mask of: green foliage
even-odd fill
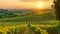
[[[3,32],[0,32],[0,34],[3,34]]]
[[[32,28],[26,31],[27,32],[29,33],[29,30],[32,30],[32,32],[37,34],[41,34],[41,32],[40,29],[37,29],[36,26],[37,24],[40,25],[41,23],[44,23],[44,25],[46,25],[45,22],[49,23],[51,25],[51,23],[54,23],[54,22],[51,22],[52,19],[54,21],[55,20],[55,16],[54,16],[55,14],[52,11],[48,11],[48,12],[42,14],[30,13],[30,12],[26,12],[26,11],[12,11],[11,12],[9,11],[9,12],[7,10],[3,10],[2,8],[0,12],[0,17],[1,19],[0,19],[0,25],[4,26],[2,28],[7,25],[8,26],[9,25],[9,27],[11,26],[11,29],[10,28],[8,28],[8,30],[6,34],[24,34],[26,29],[28,29],[29,27],[27,28],[26,27],[23,27],[26,26],[26,24],[28,24],[29,21],[31,24],[33,23],[33,25],[35,25],[34,27],[31,27]],[[52,32],[55,31],[55,28],[48,28],[48,32],[52,31]],[[13,28],[12,25],[15,25],[16,27],[14,30]],[[26,24],[25,25],[23,23],[25,23],[26,22]],[[5,19],[2,19],[2,18],[5,18]],[[42,26],[39,26],[42,27]],[[4,12],[4,11],[6,11]],[[30,14],[32,14],[30,15]],[[10,23],[8,24],[8,23]],[[19,25],[17,26],[17,25]],[[44,29],[44,27],[43,28]],[[49,20],[49,21],[48,21]],[[48,22],[47,21],[48,21]],[[21,23],[22,23],[22,24]],[[4,24],[4,25],[3,25]],[[24,26],[23,26],[24,25]]]
[[[1,16],[0,17],[1,19],[4,18],[9,18],[7,19],[6,19],[0,20],[0,22],[26,22],[30,21],[35,22],[40,22],[38,23],[45,21],[51,20],[55,20],[55,16],[54,15],[56,14],[52,13],[55,11],[51,12],[53,11],[49,11],[43,14],[40,14],[36,15],[38,14],[34,15],[32,13],[30,17],[30,15],[25,15],[28,13],[30,12],[28,12],[23,14],[24,13],[20,13],[18,16],[17,14],[20,12],[14,11],[16,12],[5,12],[1,14],[0,13]],[[22,10],[22,12],[23,12],[23,11]],[[3,14],[3,15],[2,16],[2,14]],[[20,14],[21,14],[21,15],[20,16]],[[17,18],[16,19],[16,17],[17,17]],[[13,20],[13,18],[14,18],[14,19]]]
[[[34,31],[36,31],[36,27],[32,27],[30,28]]]
[[[11,32],[7,31],[7,33],[5,34],[11,34]]]
[[[60,34],[60,33],[59,33],[60,29],[59,27],[60,27],[60,25],[58,26],[50,27],[47,29],[46,29],[48,33],[49,34],[58,34],[58,33]]]
[[[40,29],[37,29],[37,31],[36,31],[36,27],[31,27],[31,30],[37,34],[41,34]]]
[[[36,34],[41,34],[40,30],[39,28],[36,32]]]

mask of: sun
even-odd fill
[[[40,2],[36,4],[36,7],[39,8],[43,8],[43,3]]]

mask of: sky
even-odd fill
[[[39,9],[48,8],[52,8],[50,7],[53,3],[52,4],[53,0],[0,0],[0,8],[29,8],[36,9],[34,8]]]

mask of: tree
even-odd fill
[[[54,7],[56,11],[55,14],[56,12],[57,20],[60,20],[60,0],[54,0]],[[56,26],[58,33],[59,34],[60,34],[60,22],[57,27]]]
[[[56,11],[55,11],[57,18],[57,20],[60,20],[60,0],[54,0],[53,4],[54,2],[54,7]]]

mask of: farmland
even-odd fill
[[[29,11],[28,10],[19,10],[19,11],[8,11],[8,10],[0,9],[0,34],[57,34],[59,32],[58,30],[59,30],[59,21],[56,20],[56,15],[55,15],[55,12],[52,10],[45,11],[43,13],[39,14],[35,12],[33,10],[29,10]],[[54,30],[54,29],[56,29]],[[58,26],[58,27],[57,27]],[[56,30],[56,31],[55,30]],[[55,32],[54,31],[55,31]],[[57,33],[56,32],[57,32]]]

